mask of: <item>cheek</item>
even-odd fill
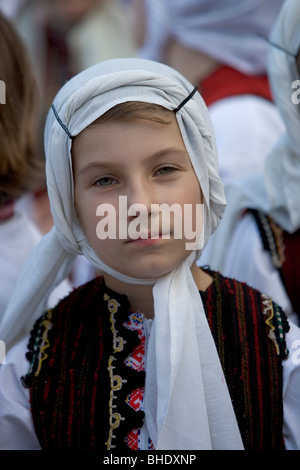
[[[96,235],[96,226],[97,222],[96,213],[97,206],[93,204],[91,200],[83,193],[79,191],[75,192],[75,204],[77,215],[83,230],[87,237],[89,241]]]
[[[202,203],[202,198],[203,200],[200,184],[196,175],[193,170],[193,175],[190,181],[190,185],[191,197],[195,199],[197,203]]]
[[[109,264],[109,260],[111,259],[111,255],[116,251],[116,240],[108,238],[100,239],[97,234],[97,227],[99,223],[103,217],[97,216],[97,209],[99,202],[93,200],[87,197],[86,199],[83,195],[79,200],[76,205],[78,217],[82,228],[88,241],[90,245],[98,256],[105,262]],[[103,218],[107,221],[107,216]],[[110,223],[109,227],[113,226]]]
[[[109,264],[109,260],[111,259],[111,256],[116,250],[114,243],[115,241],[108,238],[100,239],[97,234],[97,226],[101,218],[97,217],[96,210],[90,210],[80,211],[80,215],[79,218],[81,225],[89,244],[101,260]]]
[[[175,196],[180,204],[201,204],[203,199],[201,189],[197,178],[193,173],[192,177],[187,178],[176,193]]]
[[[189,180],[184,189],[178,197],[181,202],[183,218],[182,216],[182,228],[185,240],[194,241],[199,238],[202,232],[204,220],[203,215],[203,198],[201,189],[197,178],[195,176]]]

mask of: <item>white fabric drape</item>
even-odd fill
[[[163,0],[145,0],[147,15],[147,34],[140,56],[154,60],[164,61],[163,52],[165,46],[170,38],[174,38],[180,43],[194,50],[200,51],[222,63],[233,67],[245,73],[254,74],[265,73],[266,68],[265,64],[267,49],[267,45],[263,37],[268,37],[270,30],[284,0]]]
[[[201,298],[191,275],[190,266],[203,250],[192,252],[177,269],[160,279],[135,279],[115,271],[100,260],[90,246],[76,216],[73,203],[73,186],[71,152],[71,141],[50,109],[46,125],[45,136],[46,166],[48,191],[55,227],[42,241],[29,259],[16,288],[16,292],[0,327],[0,337],[9,345],[13,344],[17,337],[31,329],[34,320],[43,312],[46,293],[68,273],[76,255],[81,253],[98,268],[126,283],[153,285],[155,316],[147,353],[145,397],[145,415],[150,434],[156,449],[242,449],[242,444],[240,435],[215,345],[206,320]],[[112,106],[125,101],[140,101],[156,103],[173,111],[188,96],[192,89],[191,84],[169,67],[154,62],[134,59],[117,59],[104,62],[88,69],[69,81],[58,94],[54,102],[58,115],[74,137]],[[204,229],[204,244],[217,226],[225,206],[223,187],[218,175],[216,148],[207,110],[198,92],[176,115],[182,135],[203,192],[205,224]]]

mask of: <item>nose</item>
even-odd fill
[[[136,233],[141,234],[149,233],[150,229],[153,234],[159,233],[161,223],[159,209],[160,205],[159,203],[160,195],[159,190],[152,180],[147,178],[140,178],[136,176],[128,187],[126,192],[127,198],[127,219],[131,231],[132,227],[134,231],[133,239],[135,237]],[[130,236],[132,236],[132,232],[130,232]]]
[[[134,212],[141,210],[147,215],[151,214],[151,205],[155,203],[155,196],[153,188],[151,184],[145,179],[139,178],[137,175],[128,186],[127,193],[127,197],[128,209],[133,209],[128,211],[128,216],[135,217]]]

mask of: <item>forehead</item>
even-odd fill
[[[94,159],[111,161],[114,159],[130,164],[134,157],[145,158],[171,148],[186,151],[179,127],[175,115],[171,114],[167,122],[158,122],[148,119],[134,119],[112,120],[107,121],[90,125],[75,138],[72,144],[72,158],[75,165],[80,166],[90,159]]]

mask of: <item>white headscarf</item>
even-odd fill
[[[268,37],[270,30],[284,0],[164,0],[145,0],[147,16],[147,33],[145,43],[141,51],[141,56],[150,59],[164,62],[163,52],[168,40],[173,37],[180,43],[194,50],[200,51],[220,62],[235,68],[245,73],[254,74],[266,73],[266,61],[267,45],[263,37]]]
[[[76,254],[82,254],[98,268],[127,283],[153,285],[155,316],[147,353],[145,397],[145,413],[148,429],[156,449],[240,449],[242,444],[231,402],[213,339],[205,315],[201,299],[189,267],[201,252],[192,252],[182,265],[167,275],[157,280],[134,279],[117,272],[100,260],[90,246],[82,230],[74,210],[72,168],[70,151],[72,143],[51,109],[46,123],[45,140],[47,183],[54,222],[54,228],[43,240],[30,258],[18,284],[15,297],[6,313],[1,329],[1,338],[11,343],[20,333],[30,329],[35,318],[41,314],[47,292],[66,275]],[[149,61],[130,59],[115,59],[98,64],[77,75],[64,86],[55,99],[54,104],[59,118],[74,137],[110,108],[125,101],[139,101],[155,103],[174,111],[191,92],[192,85],[175,71],[164,65]],[[223,187],[217,172],[217,156],[214,138],[207,110],[200,96],[197,92],[176,114],[179,126],[204,196],[205,227],[204,234],[205,243],[218,224],[225,206]]]
[[[300,228],[300,105],[294,104],[292,100],[292,94],[296,91],[292,87],[292,83],[300,77],[296,64],[296,58],[300,45],[300,0],[286,0],[274,25],[270,38],[271,43],[268,56],[268,72],[275,102],[283,119],[287,131],[281,138],[267,157],[263,174],[244,178],[229,187],[227,193],[228,206],[221,224],[210,245],[210,264],[213,269],[222,270],[224,264],[227,247],[233,231],[242,211],[247,208],[257,209],[269,215],[281,228],[290,233],[294,232]]]

